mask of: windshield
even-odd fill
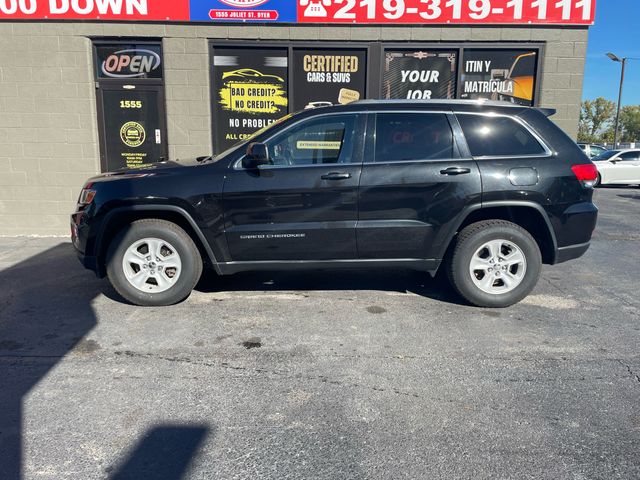
[[[225,156],[251,141],[258,136],[281,124],[290,118],[295,114],[290,113],[276,120],[272,123],[262,128],[243,139],[227,149],[212,157],[213,162],[225,157]]]
[[[620,153],[620,150],[612,150],[610,151],[606,151],[600,154],[593,158],[594,161],[603,160],[607,160],[611,158],[617,154]]]

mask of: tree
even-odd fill
[[[579,125],[578,132],[578,136],[577,141],[583,143],[594,143],[596,142],[595,138],[591,135],[590,130],[590,125],[589,125],[581,112]]]
[[[604,131],[603,131],[601,135],[596,143],[600,143],[600,142],[609,144],[613,144],[614,140],[614,127],[612,124],[611,126]]]
[[[616,107],[615,103],[602,97],[599,97],[594,100],[585,100],[581,106],[579,132],[579,141],[584,142],[595,142],[602,130],[612,119],[614,115]]]
[[[640,105],[635,105],[631,106],[626,106],[622,108],[620,115],[620,123],[623,132],[622,137],[622,141],[627,142],[632,142],[640,140]]]

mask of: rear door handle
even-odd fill
[[[331,172],[320,177],[324,180],[343,180],[351,178],[351,174],[346,172]]]
[[[471,170],[470,168],[462,167],[450,167],[439,171],[443,175],[455,175],[468,174],[472,171]]]

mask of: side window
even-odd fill
[[[594,156],[599,155],[603,153],[608,150],[601,147],[596,146],[592,146],[591,149],[591,151]]]
[[[270,164],[284,166],[294,166],[322,164],[349,163],[353,161],[353,151],[354,131],[356,120],[356,115],[338,115],[312,119],[283,132],[267,142],[269,152]]]
[[[619,157],[621,161],[634,161],[639,160],[640,154],[640,152],[624,152],[626,153],[622,153]]]
[[[419,160],[442,159],[454,158],[454,147],[452,130],[445,114],[427,113],[378,113],[376,123],[375,162],[385,162]]]
[[[507,117],[467,114],[456,114],[463,131],[472,156],[507,156],[540,155],[545,154],[545,149],[527,129],[512,118]]]

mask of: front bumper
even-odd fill
[[[105,276],[104,268],[100,263],[97,256],[91,255],[87,255],[88,228],[83,221],[83,212],[79,211],[71,215],[70,223],[71,235],[71,241],[81,264],[87,269],[91,270],[100,278]]]
[[[86,269],[91,270],[95,272],[97,276],[101,276],[99,263],[97,257],[93,256],[88,256],[76,250],[77,256],[80,262]]]

